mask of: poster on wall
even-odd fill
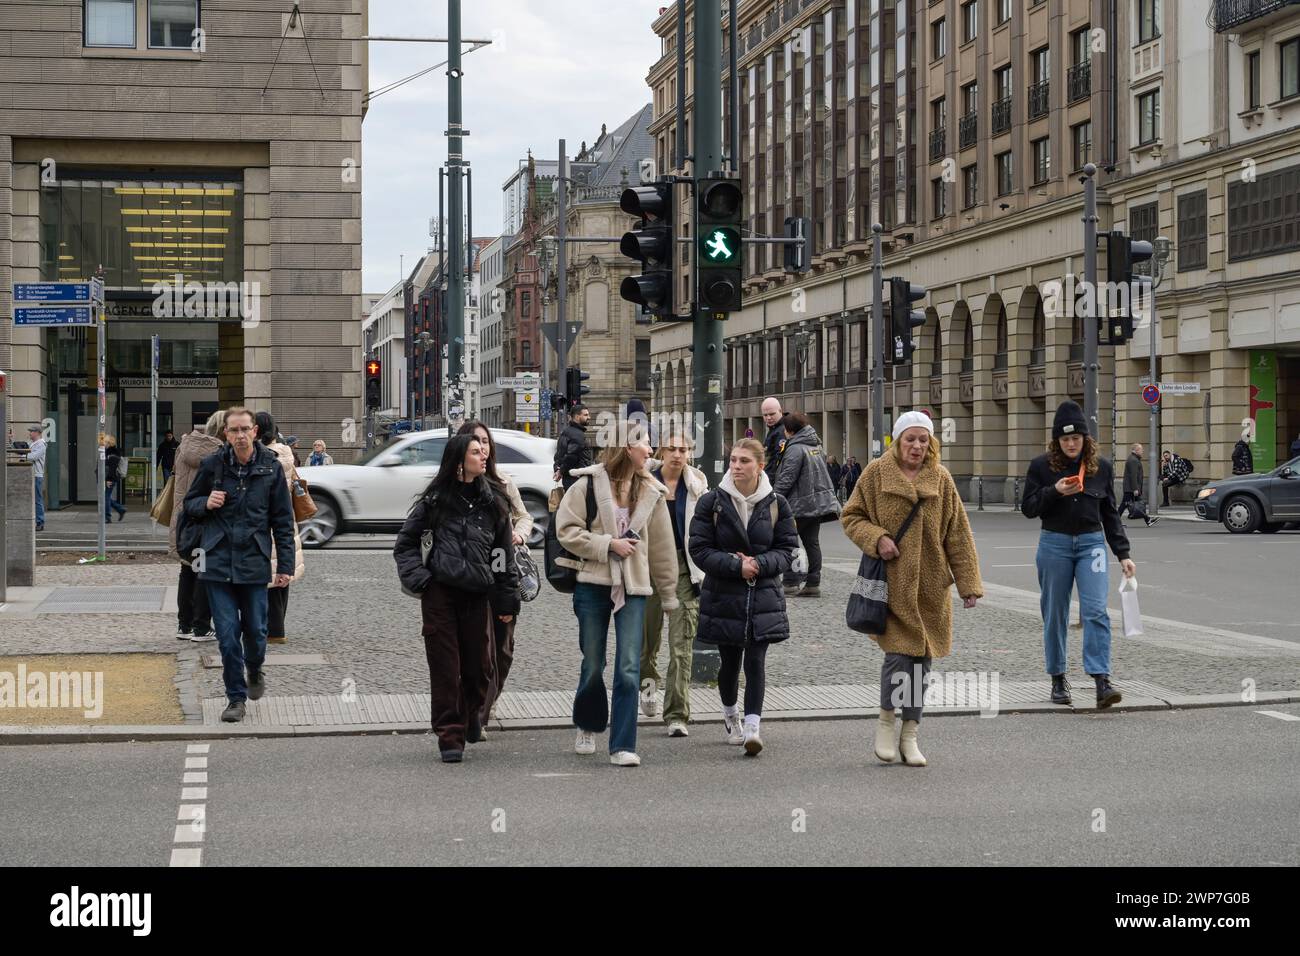
[[[1253,462],[1253,468],[1256,473],[1267,472],[1276,467],[1276,405],[1277,361],[1275,352],[1270,350],[1250,350],[1249,417],[1254,424],[1250,445]]]

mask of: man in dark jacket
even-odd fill
[[[1243,436],[1235,445],[1232,454],[1232,475],[1248,475],[1253,474],[1253,457],[1248,443]]]
[[[764,444],[766,461],[764,468],[770,481],[774,481],[779,468],[785,444],[785,436],[782,423],[785,413],[779,400],[774,397],[767,397],[762,404],[761,409],[763,420],[768,429]]]
[[[781,466],[773,485],[775,492],[788,500],[794,515],[800,540],[804,548],[808,565],[805,575],[797,575],[789,571],[784,578],[786,593],[803,597],[818,597],[822,558],[819,541],[820,527],[823,522],[840,516],[841,506],[832,486],[820,439],[804,413],[788,413],[781,422],[786,437]]]
[[[157,464],[161,467],[164,483],[170,478],[174,470],[175,457],[179,444],[171,430],[166,430],[164,440],[159,444],[156,454]]]
[[[295,570],[294,517],[285,474],[276,453],[257,440],[257,429],[251,410],[238,406],[226,412],[226,445],[204,459],[184,501],[185,522],[201,522],[200,551],[191,565],[204,583],[222,657],[224,682],[229,703],[221,720],[236,723],[245,717],[245,699],[259,700],[267,686],[262,672],[266,651],[268,601],[266,586],[287,587]],[[272,569],[269,555],[274,541],[278,567]],[[185,528],[178,530],[178,544],[185,535]]]
[[[1190,462],[1170,450],[1166,450],[1162,455],[1162,465],[1160,478],[1163,496],[1163,507],[1169,507],[1169,489],[1184,483],[1191,472]]]
[[[593,454],[586,440],[585,428],[590,418],[590,412],[585,406],[578,404],[571,410],[568,423],[562,431],[557,441],[554,461],[555,479],[562,482],[563,487],[566,491],[577,480],[570,475],[573,470],[590,466],[594,464]]]
[[[1129,517],[1142,517],[1149,528],[1159,518],[1152,518],[1142,506],[1144,479],[1144,471],[1142,461],[1143,447],[1139,442],[1131,446],[1131,453],[1126,461],[1123,476],[1123,496],[1119,510],[1121,516],[1127,511]]]

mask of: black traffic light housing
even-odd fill
[[[661,179],[654,183],[625,189],[620,198],[620,207],[625,213],[641,218],[639,226],[621,237],[620,250],[622,254],[641,263],[642,269],[640,276],[629,276],[621,283],[620,294],[623,299],[641,305],[643,312],[663,318],[672,317],[674,300],[674,280],[673,257],[675,246],[673,223],[673,188],[671,180]]]
[[[787,273],[805,273],[810,270],[811,250],[811,236],[812,228],[810,219],[799,217],[787,217],[784,221],[784,237],[788,239],[798,239],[798,242],[786,243],[783,247],[784,256],[783,260],[784,268]]]
[[[379,409],[382,405],[382,361],[375,359],[371,359],[366,362],[365,371],[366,375],[365,396],[366,409]]]
[[[699,308],[719,318],[725,318],[727,313],[738,311],[742,308],[743,257],[741,231],[744,218],[743,193],[739,176],[716,173],[697,181],[697,226],[698,244],[696,254]]]
[[[925,312],[911,309],[912,303],[924,299],[928,291],[922,286],[914,284],[901,277],[889,277],[888,282],[890,289],[890,340],[886,344],[885,364],[900,365],[908,363],[915,349],[912,330],[925,324]]]
[[[1122,345],[1133,337],[1135,296],[1132,294],[1135,264],[1150,260],[1154,253],[1153,243],[1143,240],[1133,240],[1118,230],[1107,233],[1107,281],[1113,290],[1121,285],[1128,291],[1117,296],[1118,308],[1112,308],[1117,304],[1105,296],[1104,313],[1099,316],[1099,344]],[[1099,313],[1103,312],[1103,296],[1093,295]]]
[[[583,372],[580,367],[575,366],[566,368],[565,377],[565,395],[569,405],[580,403],[583,396],[590,392],[590,387],[582,383],[590,379],[590,373]]]

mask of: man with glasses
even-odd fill
[[[202,522],[201,549],[192,566],[204,582],[221,653],[228,705],[221,720],[234,723],[244,719],[246,699],[258,700],[267,687],[262,671],[266,653],[268,600],[266,586],[287,587],[294,571],[295,550],[293,509],[283,469],[274,451],[258,441],[252,411],[237,406],[226,413],[226,445],[203,460],[183,504],[188,520]],[[272,570],[270,558],[273,537],[278,566]]]

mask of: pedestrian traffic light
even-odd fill
[[[381,377],[382,363],[378,360],[372,359],[367,361],[365,367],[366,377],[365,396],[367,409],[376,409],[382,406],[382,381]]]
[[[909,363],[915,349],[912,330],[925,324],[925,312],[911,309],[911,303],[924,299],[928,292],[925,288],[900,277],[890,277],[888,281],[890,289],[890,324],[891,344],[886,347],[885,364],[901,365]]]
[[[621,195],[620,208],[626,213],[640,218],[639,226],[621,237],[620,250],[623,255],[640,262],[642,267],[640,276],[627,276],[620,285],[621,298],[642,306],[643,312],[663,318],[673,318],[674,269],[673,190],[671,181],[661,179],[652,184],[627,188]]]
[[[570,405],[580,403],[583,395],[590,393],[590,387],[581,383],[590,379],[590,373],[584,372],[578,367],[567,367],[566,372],[566,385],[565,392],[567,401]]]
[[[698,205],[697,214],[698,247],[697,251],[698,291],[700,308],[720,318],[741,309],[743,264],[741,229],[743,222],[743,196],[740,177],[717,173],[699,180],[697,188]]]
[[[788,242],[783,246],[784,256],[784,268],[787,273],[804,273],[810,270],[811,248],[811,220],[807,218],[787,217],[784,221],[784,236],[788,239],[797,239],[799,242]]]
[[[1152,243],[1142,240],[1133,240],[1118,230],[1107,233],[1107,280],[1110,293],[1106,295],[1104,309],[1102,296],[1094,296],[1099,313],[1104,312],[1099,321],[1099,343],[1110,345],[1124,344],[1133,337],[1134,323],[1134,308],[1141,295],[1134,285],[1134,266],[1151,259],[1154,251]]]

